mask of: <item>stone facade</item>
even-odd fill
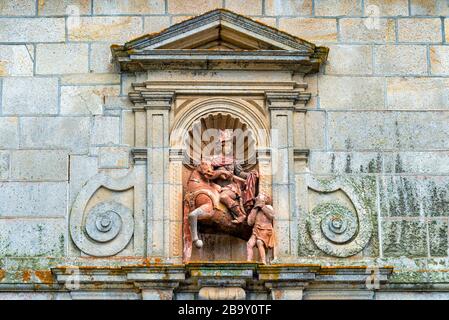
[[[222,280],[207,276],[209,270],[221,270],[225,283],[234,283],[226,298],[357,298],[380,299],[415,298],[449,298],[448,257],[449,169],[449,4],[442,0],[404,0],[392,1],[256,0],[246,1],[220,0],[64,1],[19,0],[0,2],[0,299],[23,297],[39,299],[96,298],[188,299],[220,296],[213,288]],[[201,101],[191,102],[191,93],[196,90],[206,92],[212,82],[240,81],[245,90],[264,93],[262,98],[239,96],[241,108],[267,110],[245,120],[280,129],[280,155],[289,165],[262,186],[271,189],[280,217],[276,226],[279,236],[278,269],[248,264],[182,265],[182,219],[177,213],[183,204],[171,200],[171,194],[182,194],[182,157],[169,139],[169,124],[182,124],[182,108],[201,108]],[[330,50],[326,61],[316,73],[268,71],[178,72],[135,70],[113,60],[110,45],[120,45],[148,33],[153,33],[216,8],[225,8]],[[109,219],[123,223],[118,237],[110,230],[104,233],[79,233],[85,215],[94,219],[103,212],[116,212]],[[216,256],[206,251],[203,259],[214,260],[239,258],[238,242],[219,237]],[[320,231],[329,214],[337,212],[349,226],[339,239],[330,230]],[[287,91],[295,83],[299,103],[269,93],[275,83]],[[271,154],[259,151],[259,166],[269,177]],[[166,92],[184,87],[184,97],[175,99]],[[164,88],[164,94],[139,96],[135,93]],[[186,273],[201,279],[204,287],[191,285]],[[262,287],[249,289],[240,284],[255,280]],[[108,242],[108,251],[98,250],[98,243]],[[275,282],[270,277],[273,273],[281,274]],[[294,284],[286,291],[286,281]],[[167,87],[167,81],[179,82]],[[256,88],[250,81],[262,83]],[[66,284],[74,280],[74,289]]]

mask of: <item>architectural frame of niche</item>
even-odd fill
[[[307,84],[302,80],[304,75],[318,72],[321,64],[327,59],[328,49],[313,44],[229,11],[218,9],[180,23],[158,33],[146,35],[121,45],[111,46],[113,59],[119,64],[121,72],[136,78],[128,97],[133,104],[131,110],[124,111],[124,142],[131,146],[134,165],[129,177],[135,177],[134,188],[139,191],[140,197],[135,197],[134,207],[139,211],[139,217],[134,211],[134,219],[143,219],[134,230],[134,235],[146,248],[140,249],[134,240],[135,256],[143,254],[148,257],[159,257],[166,262],[184,262],[189,246],[183,238],[183,181],[188,166],[185,162],[187,149],[183,141],[183,132],[189,132],[194,124],[212,116],[232,118],[243,126],[252,129],[255,146],[255,155],[260,176],[259,190],[272,195],[274,208],[278,215],[274,225],[276,236],[275,256],[280,259],[296,255],[298,251],[297,226],[297,211],[302,180],[296,176],[306,173],[307,157],[305,134],[305,115],[311,94],[307,92]],[[220,244],[229,255],[216,255],[217,248],[203,248],[203,254],[194,256],[200,260],[243,260],[244,243],[229,242]],[[107,247],[108,241],[97,245]]]

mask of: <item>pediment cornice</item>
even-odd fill
[[[119,63],[122,71],[132,72],[153,69],[189,69],[224,70],[228,69],[279,70],[289,70],[305,73],[317,72],[320,65],[327,59],[328,47],[319,47],[309,42],[251,19],[223,9],[218,9],[174,25],[158,33],[145,35],[121,45],[115,45],[111,47],[114,59]]]

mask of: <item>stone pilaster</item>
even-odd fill
[[[277,242],[275,248],[275,256],[280,259],[292,255],[292,248],[296,237],[294,234],[295,228],[292,229],[292,222],[295,218],[294,201],[295,194],[294,189],[293,157],[294,139],[293,113],[299,96],[299,92],[277,92],[273,93],[266,93],[267,104],[270,113],[272,148],[271,154],[272,162],[272,182],[273,204],[277,217],[274,225],[275,229]]]

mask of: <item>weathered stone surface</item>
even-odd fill
[[[102,114],[104,101],[106,96],[118,96],[120,93],[120,86],[65,86],[61,88],[61,114],[82,115],[97,115]]]
[[[361,2],[360,0],[315,0],[314,2],[315,16],[344,16],[346,15],[353,16],[361,15],[362,11]]]
[[[282,1],[276,0],[265,0],[265,15],[277,15],[275,16],[283,15],[288,15],[307,16],[312,14],[312,0],[286,0]]]
[[[0,2],[0,15],[5,16],[30,16],[35,15],[36,10],[35,1],[36,0],[23,0],[19,1],[4,1]]]
[[[38,0],[38,14],[42,16],[59,15],[75,16],[78,15],[90,14],[91,10],[91,0]]]
[[[384,159],[384,172],[397,173],[433,174],[440,175],[445,175],[449,174],[449,153],[445,151],[439,152],[433,152],[429,151],[423,152],[402,151],[400,152],[384,153],[383,157]]]
[[[387,78],[387,107],[390,109],[426,110],[433,110],[449,109],[449,79],[441,78],[409,77],[406,78],[403,77],[399,78]]]
[[[9,178],[10,166],[10,156],[9,152],[5,151],[0,151],[0,180],[5,180]]]
[[[312,149],[324,149],[326,144],[325,139],[325,135],[324,131],[325,127],[325,113],[321,111],[310,111],[306,113],[306,144],[307,148]]]
[[[336,173],[340,174],[345,173],[381,173],[383,170],[383,154],[376,152],[321,152],[313,151],[310,155],[309,164],[311,172],[318,174],[331,174]]]
[[[324,19],[300,18],[279,18],[279,29],[282,30],[309,41],[333,42],[337,42],[337,28],[335,19]]]
[[[387,45],[383,46],[376,46],[374,50],[375,68],[375,73],[390,75],[398,74],[403,75],[411,74],[422,75],[427,73],[427,64],[423,62],[426,61],[426,47],[417,45]]]
[[[431,256],[440,257],[444,257],[448,256],[448,224],[447,220],[434,220],[429,222],[429,234],[430,254]]]
[[[107,117],[97,116],[94,120],[92,144],[97,145],[119,144],[120,118],[116,117]]]
[[[119,17],[101,16],[95,17],[69,17],[67,21],[67,27],[69,40],[74,41],[127,41],[141,35],[142,31],[142,20],[140,17],[128,16]]]
[[[431,73],[434,75],[445,75],[445,76],[449,75],[449,46],[431,46],[430,49],[430,61]]]
[[[427,248],[426,225],[424,221],[416,220],[418,221],[386,221],[382,222],[383,236],[382,234],[383,242],[383,252],[385,257],[399,257],[403,256],[416,257],[420,257],[427,256]]]
[[[58,78],[19,77],[12,77],[3,79],[3,84],[2,105],[4,114],[18,114],[22,115],[45,114],[56,114],[58,107]]]
[[[449,201],[449,181],[446,177],[398,176],[383,176],[380,181],[380,190],[381,212],[382,216],[397,217],[419,216],[423,217],[428,216],[449,216],[449,211],[448,207]]]
[[[226,3],[226,8],[232,11],[237,12],[241,14],[248,15],[261,15],[262,13],[262,7],[263,5],[261,0],[247,0],[243,2],[239,0],[227,0]]]
[[[442,42],[441,23],[441,19],[437,18],[406,18],[398,20],[398,41],[403,42]]]
[[[372,50],[371,46],[365,45],[330,45],[329,48],[330,49],[328,59],[325,68],[325,74],[360,75],[372,74],[373,67],[372,56]]]
[[[94,43],[91,45],[90,56],[90,72],[101,73],[109,73],[117,71],[117,65],[112,63],[112,58],[110,44],[108,43]],[[91,78],[95,75],[90,74]]]
[[[170,25],[170,18],[166,16],[150,16],[144,18],[144,33],[153,33],[158,32],[169,27]]]
[[[365,15],[370,17],[383,16],[408,16],[408,0],[365,0],[364,3],[365,11]]]
[[[75,74],[65,75],[61,76],[61,86],[72,85],[101,85],[105,84],[110,85],[120,84],[120,75],[113,73],[87,73],[83,74]]]
[[[0,42],[61,42],[65,40],[65,23],[64,18],[0,18]]]
[[[47,148],[66,149],[76,153],[83,153],[88,151],[89,139],[89,133],[90,123],[89,118],[85,117],[28,117],[21,120],[22,129],[21,142],[22,147],[27,148]]]
[[[98,172],[97,167],[97,157],[84,156],[72,155],[70,158],[70,180],[69,184],[70,204],[72,204],[76,196],[79,192],[84,184]]]
[[[130,0],[126,1],[116,0],[94,0],[93,13],[96,14],[161,14],[165,13],[165,0]]]
[[[63,182],[4,182],[0,184],[0,217],[8,216],[9,217],[21,217],[52,216],[65,217],[67,210],[67,183]]]
[[[33,68],[34,52],[33,48],[25,45],[0,45],[0,76],[29,76],[33,75]]]
[[[332,148],[337,150],[364,149],[411,149],[415,150],[442,149],[448,149],[449,128],[445,124],[449,119],[449,113],[445,112],[429,112],[424,113],[418,112],[329,112],[329,142]]]
[[[395,40],[395,21],[391,19],[380,18],[373,21],[369,19],[355,18],[343,18],[339,20],[340,26],[340,41],[345,42],[377,43],[394,42]]]
[[[172,0],[168,0],[168,12],[172,14],[193,14],[197,15],[214,9],[222,6],[222,0],[200,0],[193,2],[194,1]]]
[[[102,169],[112,169],[129,168],[129,163],[130,151],[129,147],[101,147],[99,151],[99,163],[98,167]]]
[[[38,220],[16,219],[12,220],[8,219],[2,219],[2,223],[0,223],[0,254],[3,256],[28,257],[32,256],[39,257],[37,256],[59,257],[64,255],[65,249],[65,244],[66,224],[64,219],[42,219]]]
[[[87,44],[38,44],[36,47],[36,74],[56,74],[79,73],[84,73],[88,71],[88,48]]]
[[[0,148],[17,148],[19,143],[18,126],[18,118],[14,117],[0,117]]]
[[[48,150],[17,150],[12,152],[11,161],[12,164],[11,169],[11,175],[12,179],[19,180],[35,181],[44,180],[55,180],[66,181],[68,178],[68,156],[66,151]]]
[[[323,76],[318,79],[319,83],[318,84],[320,92],[320,104],[322,108],[337,109],[384,109],[384,104],[383,100],[384,96],[384,79],[377,77],[347,77]]]
[[[444,0],[434,0],[430,1],[426,0],[410,0],[411,15],[428,15],[445,16],[449,15],[449,3]]]

